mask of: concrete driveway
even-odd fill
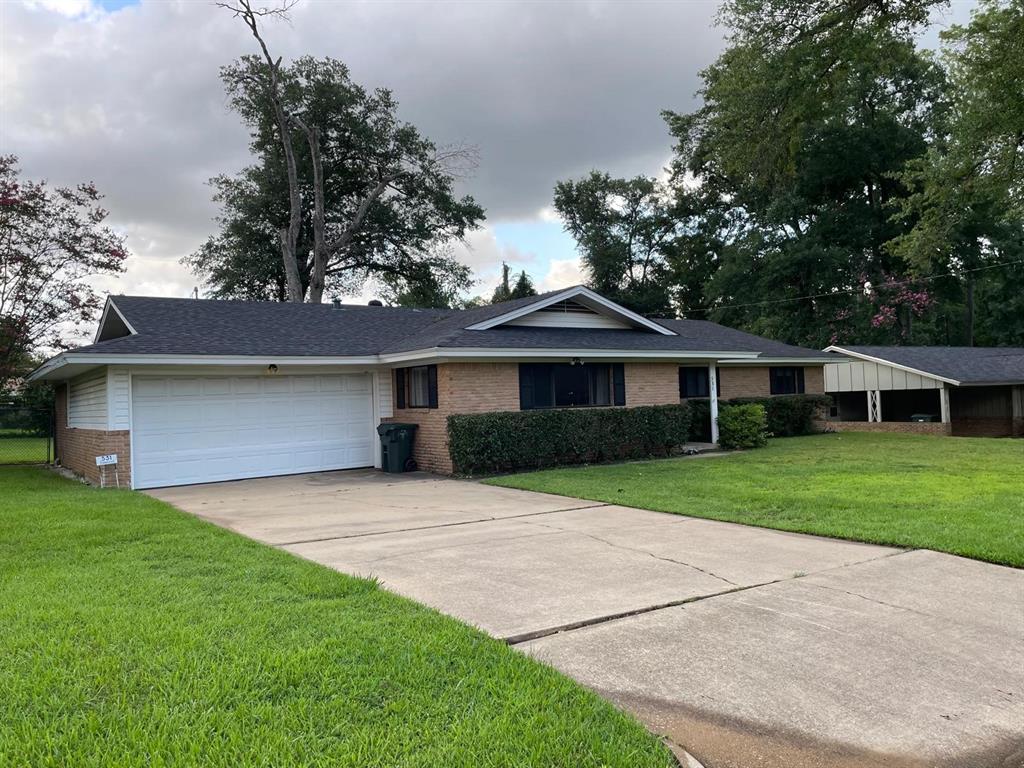
[[[156,490],[150,494],[220,525],[348,573],[378,577],[385,587],[469,622],[556,667],[630,711],[709,768],[845,766],[852,768],[1018,768],[1024,764],[1024,572],[922,550],[909,551],[772,531],[422,475],[391,476],[371,471],[350,471]]]

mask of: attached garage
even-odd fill
[[[373,466],[375,440],[371,374],[351,374],[294,376],[133,376],[131,384],[132,415],[131,452],[135,488],[145,488]]]

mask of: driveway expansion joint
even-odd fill
[[[274,546],[280,547],[368,537],[399,533],[403,533],[470,525],[474,524],[526,518],[565,512],[610,506],[606,503],[597,503],[592,505],[559,509],[505,516],[495,516],[477,519],[402,528],[392,528],[342,535],[282,542],[274,542]]]

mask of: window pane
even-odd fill
[[[680,397],[687,398],[709,397],[709,373],[707,367],[684,367],[680,369]]]
[[[587,367],[589,375],[589,383],[590,395],[589,400],[590,404],[604,406],[611,405],[611,370],[610,366],[601,365]]]
[[[407,379],[408,383],[408,403],[410,407],[429,407],[429,383],[428,370],[426,366],[409,368]]]
[[[770,369],[770,390],[773,395],[802,393],[804,391],[803,380],[803,369],[796,367],[774,367]]]

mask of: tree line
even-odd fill
[[[1024,344],[1024,0],[980,0],[968,23],[944,30],[938,53],[920,48],[919,37],[949,0],[723,0],[718,21],[728,32],[724,53],[701,73],[700,107],[690,113],[664,111],[670,164],[663,177],[615,178],[601,171],[556,184],[553,204],[577,243],[590,287],[646,315],[706,318],[779,340],[819,347],[829,343]],[[212,178],[219,230],[184,260],[215,297],[320,302],[326,297],[357,293],[371,280],[389,303],[436,307],[477,305],[488,298],[465,299],[473,283],[470,269],[453,256],[453,246],[484,221],[485,211],[473,198],[454,191],[478,161],[472,146],[439,146],[398,115],[397,103],[388,89],[363,89],[338,59],[303,56],[288,64],[273,55],[260,29],[265,20],[285,16],[296,0],[259,8],[247,0],[226,0],[216,5],[240,19],[259,49],[220,70],[231,107],[249,128],[253,163],[238,174]],[[91,278],[124,271],[125,239],[106,225],[100,194],[90,183],[67,189],[20,178],[15,156],[0,157],[0,386],[29,370],[40,347],[60,348],[70,330],[91,322],[101,301]],[[531,279],[504,266],[492,303],[535,294]]]
[[[920,48],[917,40],[942,2],[935,0],[725,0],[718,19],[729,31],[725,52],[702,73],[701,108],[689,113],[663,112],[674,147],[666,178],[614,178],[602,172],[557,184],[554,204],[577,243],[593,287],[642,313],[710,319],[784,341],[819,347],[830,343],[929,344],[1023,344],[1024,338],[1024,5],[1018,0],[981,0],[969,23],[944,30],[938,55]]]

